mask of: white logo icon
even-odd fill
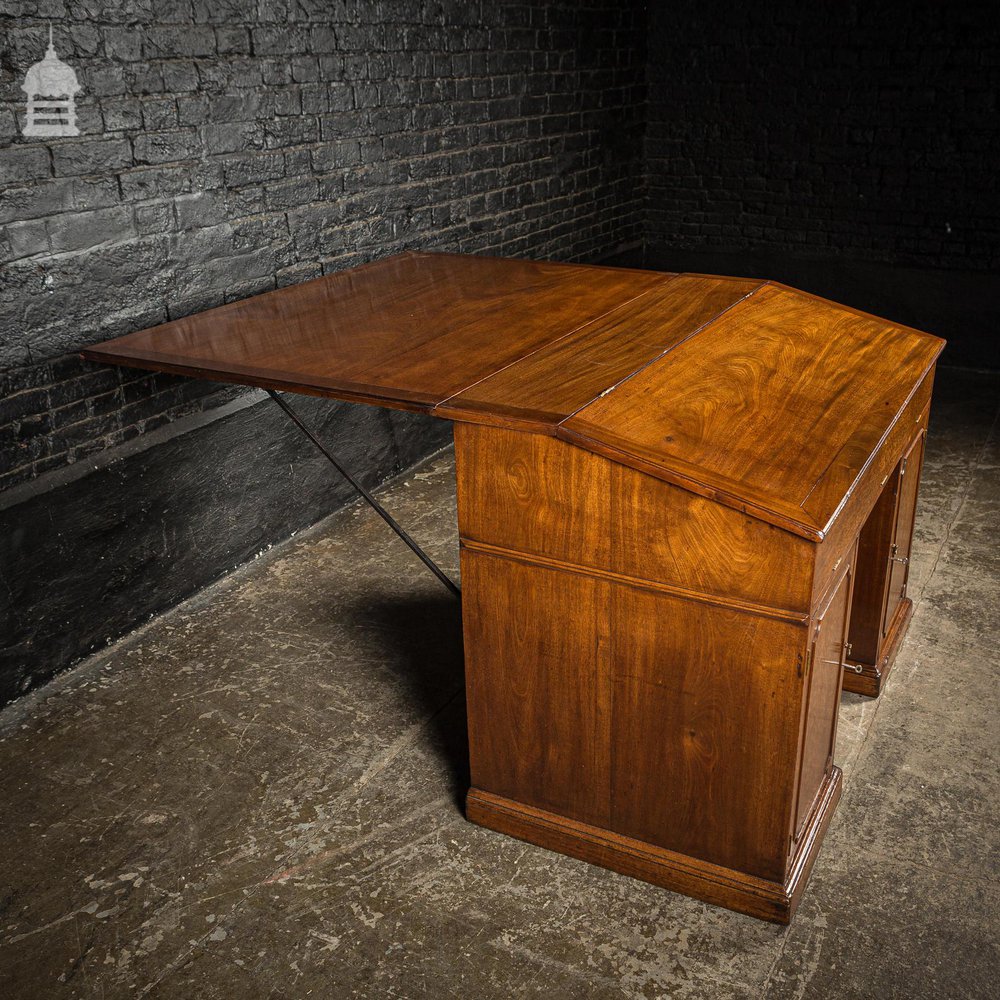
[[[76,123],[75,95],[81,88],[73,69],[58,58],[52,43],[52,28],[50,24],[49,33],[49,44],[44,58],[30,67],[21,88],[27,96],[27,113],[24,135],[54,137],[80,135]]]

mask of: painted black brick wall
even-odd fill
[[[649,98],[646,152],[648,203],[646,236],[649,245],[729,250],[758,249],[925,267],[988,271],[1000,265],[1000,20],[995,2],[940,3],[935,0],[823,3],[762,2],[742,4],[712,0],[677,0],[651,6],[649,38]]]
[[[645,15],[641,4],[625,2],[425,2],[421,0],[111,0],[97,4],[72,0],[0,1],[0,491],[134,438],[184,414],[217,406],[241,391],[169,377],[110,371],[79,362],[72,353],[89,343],[414,246],[566,260],[595,258],[640,237]],[[23,138],[25,71],[44,54],[50,20],[58,53],[79,76],[79,138]]]

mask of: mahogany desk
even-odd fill
[[[934,367],[944,341],[772,283],[706,276],[421,253],[407,254],[242,301],[99,345],[83,353],[92,360],[432,413],[455,422],[471,769],[467,816],[476,823],[705,900],[778,922],[791,920],[839,795],[841,775],[833,760],[840,688],[876,694],[910,615],[906,573]]]

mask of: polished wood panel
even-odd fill
[[[767,286],[733,307],[721,323],[714,323],[559,425],[559,437],[747,512],[809,538],[822,540],[840,506],[944,345],[939,339],[874,320],[777,286]]]
[[[781,883],[788,866],[788,819],[792,806],[792,783],[775,777],[794,772],[799,730],[799,706],[803,691],[796,652],[805,646],[805,627],[626,587],[616,587],[613,596],[614,708],[611,830],[701,860]],[[827,731],[837,707],[825,705]]]
[[[802,728],[802,744],[793,839],[798,841],[832,770],[835,750],[839,700],[842,687],[843,667],[852,600],[853,560],[845,565],[839,580],[815,617],[807,663],[807,680],[804,706],[805,722]]]
[[[467,816],[470,821],[539,846],[714,904],[779,924],[789,924],[802,897],[821,844],[841,795],[842,775],[839,768],[834,768],[812,819],[796,851],[784,881],[775,882],[699,860],[597,827],[577,822],[556,813],[541,810],[471,787],[467,800]]]
[[[654,288],[613,311],[445,401],[436,408],[434,414],[452,419],[489,423],[554,434],[556,425],[610,388],[693,335],[757,288],[761,283],[736,279],[681,275]]]
[[[609,821],[611,696],[609,656],[610,585],[603,581],[544,568],[530,568],[516,562],[462,550],[463,609],[472,784],[542,809],[552,810],[579,821],[605,826]]]
[[[906,597],[919,482],[922,464],[924,435],[920,434],[902,458],[899,469],[899,480],[894,531],[889,560],[889,576],[887,602],[881,638],[887,637],[891,623],[896,615],[900,604]]]
[[[859,535],[859,578],[857,604],[850,623],[850,653],[843,686],[849,691],[873,697],[879,694],[886,681],[912,612],[912,603],[906,595],[922,460],[926,430],[920,429],[885,483],[881,494]]]
[[[823,544],[818,547],[813,591],[816,599],[827,589],[836,563],[851,549],[884,487],[915,435],[926,430],[933,379],[933,369],[918,385],[909,401],[893,424],[876,453],[869,462],[850,492],[842,502],[835,518],[827,530]]]
[[[598,281],[592,268],[574,265],[412,252],[236,302],[105,343],[83,352],[85,358],[242,383],[287,389],[406,408],[428,409],[537,349],[564,336],[667,279],[659,273],[601,268]]]
[[[473,782],[467,805],[470,820],[713,901],[775,920],[789,920],[816,854],[840,787],[833,756],[852,563],[844,559],[823,601],[810,604],[817,545],[786,531],[548,436],[486,426],[458,425],[456,447]],[[746,601],[746,592],[770,599],[768,605]],[[804,612],[780,606],[805,602]]]
[[[460,528],[463,540],[483,542],[522,552],[543,555],[574,564],[611,567],[612,534],[608,531],[613,464],[547,436],[461,423],[455,425],[457,491],[463,516]]]
[[[456,424],[456,471],[463,539],[582,566],[602,568],[620,576],[650,580],[724,601],[751,603],[803,621],[809,610],[814,547],[806,541],[747,515],[550,437],[470,424]]]
[[[856,607],[851,619],[849,640],[851,647],[850,659],[856,662],[876,664],[878,660],[888,595],[889,562],[896,517],[899,477],[898,464],[887,479],[872,511],[860,532],[858,543],[858,559],[859,573],[856,585]]]

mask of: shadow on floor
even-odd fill
[[[457,808],[464,813],[465,798],[470,782],[467,718],[464,694],[464,659],[460,602],[443,592],[439,597],[422,595],[391,597],[366,595],[349,613],[363,618],[373,626],[388,668],[397,672],[406,689],[406,695],[419,710],[435,738],[428,742],[446,766],[450,779],[450,790]]]

